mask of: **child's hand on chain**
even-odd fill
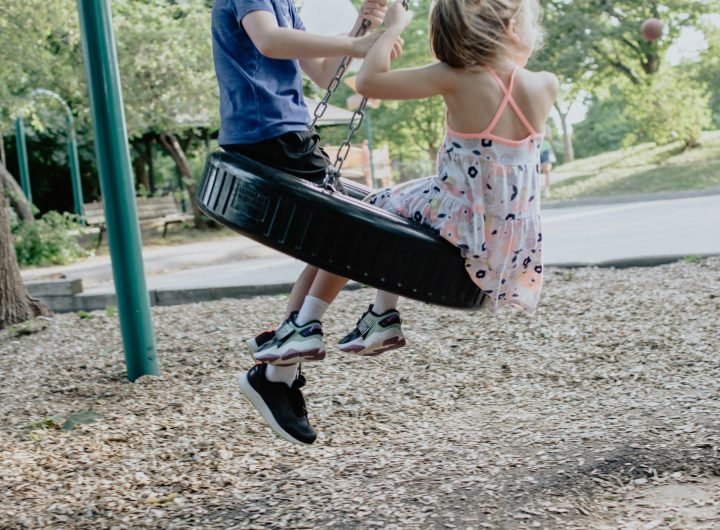
[[[370,23],[369,30],[372,30],[380,26],[385,18],[386,13],[388,8],[388,4],[387,0],[364,0],[364,1],[360,9],[360,13],[359,15],[361,19],[367,19]]]
[[[385,27],[389,29],[397,26],[399,30],[404,30],[410,23],[413,17],[413,12],[406,9],[405,8],[400,0],[396,0],[388,10],[386,8]]]

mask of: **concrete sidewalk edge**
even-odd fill
[[[714,253],[709,254],[679,255],[665,255],[649,256],[630,258],[625,258],[596,263],[591,263],[577,262],[573,263],[545,264],[546,267],[561,268],[614,268],[621,269],[637,267],[653,267],[673,263],[684,260],[700,260],[720,256],[720,254]]]
[[[544,200],[542,204],[542,210],[576,207],[606,205],[642,202],[646,202],[703,197],[715,195],[720,195],[720,188],[711,188],[703,190],[695,190],[683,192],[663,192],[648,194],[628,195],[624,195],[612,197],[602,197],[555,201]]]
[[[228,286],[184,289],[165,289],[149,291],[151,306],[168,306],[220,300],[228,298],[245,298],[289,294],[294,283],[281,283],[277,284]],[[72,289],[62,288],[55,284],[68,282],[61,280],[54,282],[28,282],[27,286],[33,296],[38,298],[56,313],[101,310],[118,304],[114,293],[93,294],[78,292],[78,280],[73,281]],[[595,263],[548,263],[545,267],[567,269],[592,267],[599,268],[614,268],[621,269],[635,267],[651,267],[668,264],[684,260],[699,260],[719,256],[720,254],[701,254],[692,256],[682,255],[665,255],[628,258]],[[360,283],[351,281],[344,289],[353,290],[367,287]]]

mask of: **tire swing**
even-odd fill
[[[209,155],[196,198],[199,208],[212,219],[256,241],[314,266],[371,286],[428,303],[464,309],[478,309],[485,296],[467,274],[464,259],[456,247],[438,235],[435,230],[372,206],[361,201],[373,190],[339,177],[342,164],[349,150],[352,136],[362,123],[367,98],[364,98],[352,118],[348,135],[340,147],[334,167],[330,167],[322,187],[238,154],[219,151]],[[322,116],[351,59],[347,56],[342,62],[324,98],[316,109],[313,124]],[[370,23],[365,20],[357,34],[362,36]]]

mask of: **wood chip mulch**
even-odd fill
[[[155,308],[153,315],[162,375],[127,383],[117,316],[111,312],[59,315],[28,331],[21,326],[0,333],[0,528],[114,529],[147,528],[288,528],[633,529],[720,529],[720,258],[641,269],[549,269],[541,306],[535,316],[508,310],[496,316],[444,309],[406,300],[401,302],[408,347],[370,360],[340,353],[331,345],[352,327],[374,294],[367,289],[342,293],[323,323],[329,352],[326,362],[305,365],[307,409],[320,437],[312,447],[295,447],[275,437],[238,391],[236,376],[252,364],[242,340],[280,319],[286,299],[270,297]]]

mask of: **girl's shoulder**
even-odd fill
[[[534,71],[524,68],[520,68],[517,75],[521,83],[532,89],[545,91],[554,99],[559,90],[560,84],[558,77],[553,73],[546,71]]]

